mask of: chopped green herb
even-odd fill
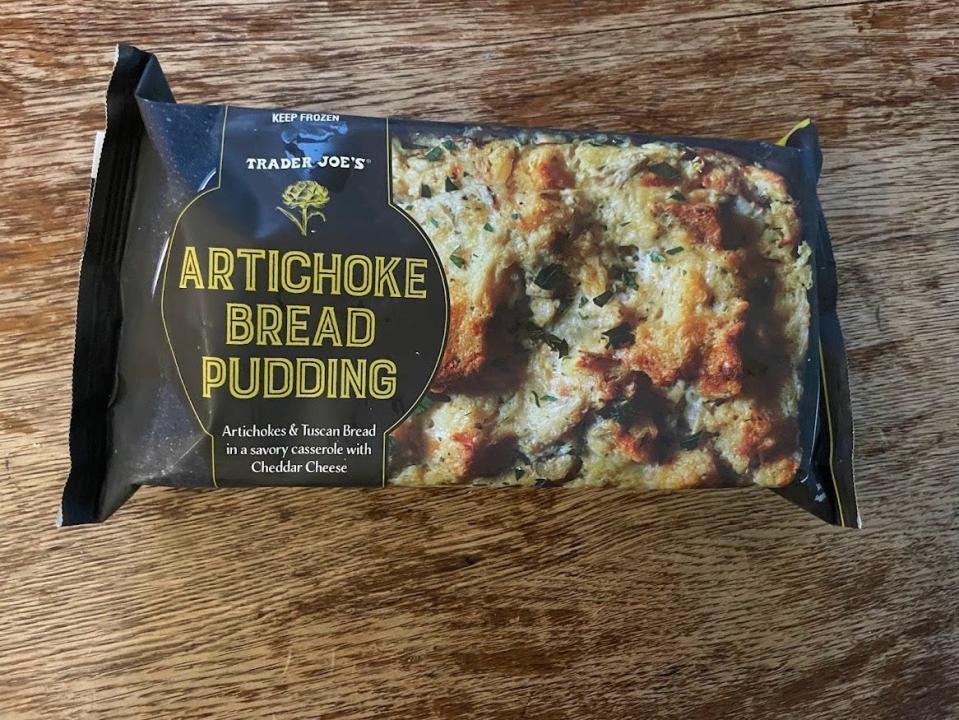
[[[545,290],[554,290],[564,284],[568,279],[566,272],[560,264],[552,263],[540,269],[534,278],[533,282],[539,287]]]
[[[456,267],[461,269],[465,267],[466,261],[462,257],[458,255],[454,252],[454,253],[450,255],[449,259]]]
[[[625,221],[620,223],[620,227],[624,227],[630,225],[631,223],[631,221]]]
[[[607,339],[608,346],[614,348],[621,348],[633,343],[635,339],[634,335],[628,324],[624,322],[602,333]]]
[[[541,407],[539,395],[534,391],[531,391],[531,394],[537,407]]]
[[[652,251],[650,254],[650,259],[655,263],[660,263],[664,262],[666,258],[662,254],[657,251]]]
[[[662,178],[671,182],[678,182],[683,178],[677,169],[665,162],[658,162],[646,168],[646,170]]]
[[[553,402],[558,401],[556,397],[549,394],[544,394],[540,396],[540,400],[544,402]]]
[[[614,293],[610,290],[608,290],[593,298],[593,303],[599,307],[603,307],[612,297]]]
[[[585,296],[581,296],[579,300],[578,307],[581,308],[587,303],[587,299]]]
[[[556,351],[561,358],[568,356],[569,348],[567,341],[547,332],[543,337],[543,342],[547,344],[552,350]]]
[[[679,444],[683,449],[690,450],[696,449],[698,447],[700,438],[702,434],[701,432],[697,432],[682,439]]]
[[[431,217],[430,216],[429,221],[434,227],[439,227],[439,223],[438,222],[435,218]]]
[[[530,339],[536,342],[541,342],[549,347],[558,353],[560,357],[568,356],[569,348],[567,341],[548,332],[534,323],[529,322],[526,326]]]
[[[638,290],[638,286],[636,280],[635,272],[629,271],[624,270],[621,275],[621,280],[624,285],[628,288],[634,290]]]
[[[421,198],[431,198],[432,194],[431,188],[427,184],[423,183],[425,184],[421,184],[420,193]]]
[[[668,195],[668,199],[676,201],[685,201],[686,199],[685,195],[681,191],[675,190]]]
[[[425,159],[429,161],[434,161],[438,160],[443,156],[443,152],[441,147],[437,146],[427,152],[424,156]]]
[[[423,396],[415,407],[412,413],[415,416],[421,414],[429,409],[434,405],[441,402],[450,402],[450,396],[440,393],[428,393]]]
[[[675,255],[681,252],[685,249],[681,246],[676,246],[665,251],[669,255]]]
[[[447,151],[454,152],[456,149],[456,144],[450,139],[444,139],[441,144]]]
[[[634,414],[634,409],[628,400],[617,402],[613,402],[600,409],[596,414],[601,418],[614,420],[622,425],[627,424]]]
[[[483,229],[488,232],[494,232],[494,227],[488,222],[484,224]]]
[[[452,192],[460,189],[452,179],[448,175],[445,179],[445,190],[448,192]]]
[[[522,478],[525,474],[525,470],[523,468],[517,467],[515,468],[514,469],[515,479],[518,480]]]
[[[510,219],[516,220],[520,219],[521,215],[517,212],[513,212],[510,217],[512,218]]]

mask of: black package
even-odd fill
[[[72,465],[62,502],[62,525],[104,521],[142,484],[199,487],[274,485],[347,486],[426,485],[671,488],[765,485],[832,524],[859,527],[852,463],[852,427],[843,343],[836,312],[837,281],[828,232],[815,193],[822,158],[814,125],[802,122],[780,144],[364,118],[317,112],[176,104],[153,55],[121,45],[107,97],[107,124],[94,183],[79,289],[70,444]]]

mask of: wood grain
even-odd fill
[[[959,10],[950,2],[615,2],[440,2],[220,3],[140,2],[54,3],[24,0],[0,8],[0,596],[0,718],[698,718],[950,718],[959,715],[959,530],[957,526],[959,222],[954,186],[959,157]],[[142,491],[104,526],[57,532],[52,525],[67,464],[66,439],[75,296],[93,133],[99,127],[113,44],[122,38],[158,52],[180,100],[314,108],[339,112],[776,139],[802,116],[818,119],[827,161],[820,191],[835,239],[857,432],[857,468],[866,530],[839,532],[760,490],[679,493],[426,491]]]

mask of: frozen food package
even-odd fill
[[[70,447],[71,463],[59,522],[69,525],[103,521],[141,486],[486,486],[490,487],[684,489],[762,486],[836,525],[859,527],[852,463],[853,434],[843,342],[836,313],[837,281],[830,239],[815,191],[822,160],[815,126],[804,120],[779,143],[512,127],[175,102],[155,56],[120,45],[107,96],[107,123],[96,161],[78,299]]]

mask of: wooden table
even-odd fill
[[[959,715],[959,494],[956,461],[959,448],[959,199],[959,11],[951,2],[758,2],[590,2],[491,2],[470,7],[460,2],[226,3],[139,2],[53,3],[19,0],[0,8],[0,673],[1,718],[694,718],[950,718]],[[158,53],[180,100],[314,108],[341,112],[775,139],[806,114],[819,121],[827,160],[820,193],[835,237],[857,433],[857,464],[865,531],[836,530],[761,490],[667,494],[456,491],[142,491],[105,525],[58,532],[53,524],[65,471],[74,310],[93,134],[99,127],[114,42],[125,38]]]

